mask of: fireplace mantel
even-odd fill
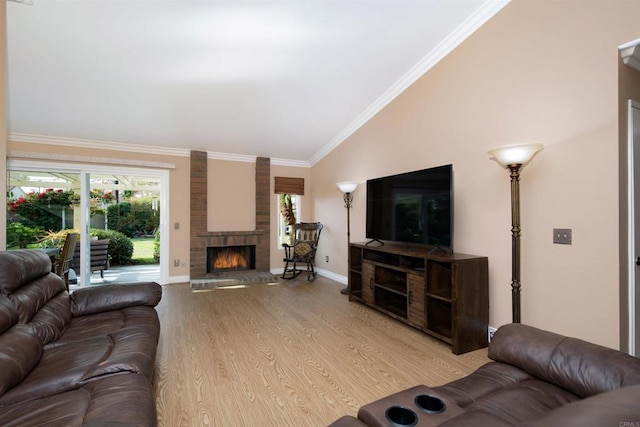
[[[243,236],[262,235],[266,234],[264,230],[255,230],[251,231],[215,231],[197,232],[196,235],[198,237],[205,238],[209,237],[232,236]]]

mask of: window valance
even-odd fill
[[[286,177],[274,177],[275,180],[274,185],[274,193],[280,194],[304,195],[304,178]]]

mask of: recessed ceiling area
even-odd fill
[[[313,162],[331,150],[506,4],[508,0],[336,1],[66,1],[32,0],[32,4],[7,2],[8,60],[8,133],[165,147]]]

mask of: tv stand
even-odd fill
[[[432,254],[437,251],[441,251],[445,253],[446,254],[452,254],[453,252],[453,251],[447,248],[437,245],[435,245],[430,249],[428,253],[429,255]]]
[[[416,247],[387,242],[384,246],[369,247],[367,243],[354,243],[350,245],[349,286],[349,300],[362,303],[426,333],[451,345],[453,353],[460,354],[488,346],[488,261],[486,257],[453,253],[437,253],[428,247]]]

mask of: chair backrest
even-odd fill
[[[318,242],[323,226],[321,222],[309,223],[297,223],[293,225],[294,231],[295,241],[312,241],[316,243]]]
[[[110,239],[101,239],[97,240],[92,240],[90,243],[91,250],[90,252],[92,272],[96,269],[105,269],[109,267],[109,247]]]
[[[293,225],[294,233],[294,251],[297,256],[305,256],[312,259],[314,258],[320,236],[323,226],[319,221],[314,223],[297,223]],[[301,245],[303,248],[298,249]]]
[[[70,267],[72,261],[79,236],[79,233],[68,233],[65,240],[60,256],[58,263],[57,261],[56,269],[55,273],[59,276],[65,280],[65,283],[68,287],[68,275]]]
[[[91,271],[94,271],[102,269],[107,269],[109,266],[109,247],[110,239],[90,240],[90,259]],[[80,245],[77,245],[71,265],[72,268],[79,270],[80,266]]]

